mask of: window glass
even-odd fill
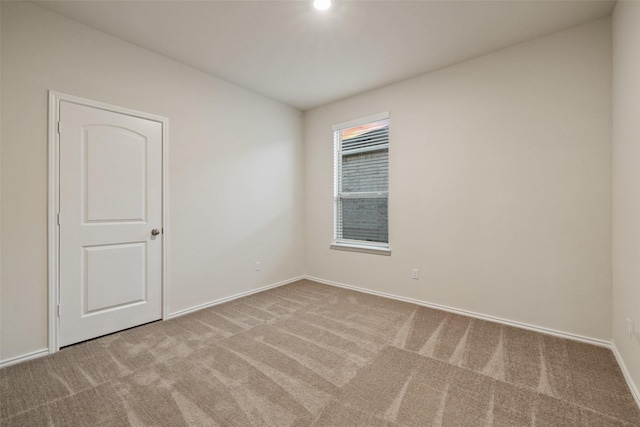
[[[388,247],[388,187],[389,165],[389,120],[387,118],[336,130],[334,134],[335,150],[335,175],[334,179],[335,199],[335,243],[354,243]]]

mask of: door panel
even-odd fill
[[[162,123],[154,121],[63,101],[60,105],[60,344],[63,346],[156,320],[161,318],[162,272],[162,234],[153,237],[151,230],[162,228]]]
[[[84,247],[84,270],[82,290],[84,294],[82,315],[93,314],[112,308],[146,301],[146,284],[144,266],[146,262],[146,242],[128,244],[88,247]],[[114,271],[114,266],[120,267]]]
[[[103,126],[89,126],[85,128],[84,147],[86,158],[85,169],[83,176],[85,182],[87,199],[85,201],[87,222],[104,221],[145,221],[146,196],[145,173],[147,141],[144,136],[119,128]]]

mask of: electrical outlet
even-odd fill
[[[631,318],[629,316],[627,319],[627,332],[629,340],[631,340],[633,336],[633,322]]]
[[[414,268],[412,271],[412,279],[417,280],[419,279],[419,272],[417,268]]]
[[[261,269],[261,261],[256,261],[255,266],[255,271],[260,271]]]

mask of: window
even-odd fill
[[[389,113],[384,113],[377,115],[334,126],[334,148],[335,152],[334,173],[334,244],[332,248],[364,251],[377,253],[384,252],[388,253],[389,244],[388,233],[388,185],[389,137]]]

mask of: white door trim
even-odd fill
[[[60,113],[60,102],[64,101],[90,107],[141,118],[161,123],[162,127],[162,225],[163,231],[162,266],[162,319],[166,320],[168,316],[167,299],[168,275],[169,271],[167,262],[169,250],[168,201],[168,119],[163,117],[58,92],[49,91],[48,146],[48,348],[50,354],[59,351],[59,319],[58,315],[59,293],[59,264],[60,260],[59,247],[59,233],[58,218],[60,194],[59,182],[60,170],[58,125]]]

